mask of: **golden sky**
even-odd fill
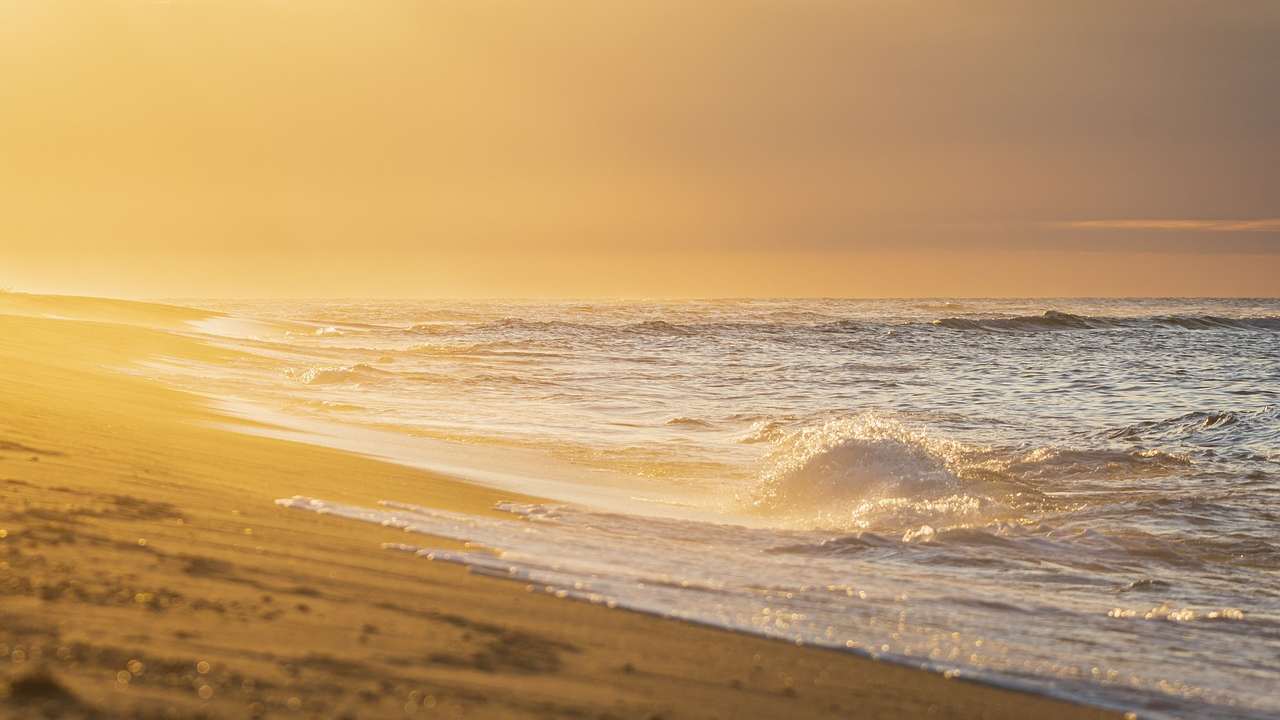
[[[1280,295],[1280,3],[1267,1],[908,2],[904,0],[168,0],[0,0],[0,285],[30,291],[130,296],[602,296]]]

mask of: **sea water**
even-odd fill
[[[227,409],[272,421],[276,434],[360,451],[544,499],[542,503],[503,503],[504,518],[467,516],[421,506],[411,491],[368,508],[309,497],[281,497],[283,506],[406,528],[406,543],[389,547],[520,581],[542,592],[862,654],[946,673],[1157,716],[1271,717],[1280,714],[1280,300],[1031,300],[365,301],[184,301],[230,315],[192,326],[190,334],[243,352],[218,367],[157,361],[150,372],[220,398]],[[432,536],[471,541],[473,552],[435,550]]]

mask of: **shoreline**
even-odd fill
[[[252,401],[219,399],[211,406],[234,420],[215,425],[242,433],[320,447],[407,467],[498,492],[537,497],[545,502],[583,506],[602,511],[636,515],[637,493],[658,495],[656,488],[626,488],[627,476],[538,456],[533,450],[495,445],[454,443],[433,438],[403,436],[383,428],[302,416]],[[720,518],[694,505],[691,497],[650,501],[644,516],[716,521]],[[581,478],[585,482],[578,483],[561,479],[566,477]],[[738,524],[749,524],[744,516]]]
[[[409,713],[475,717],[843,717],[980,717],[1105,718],[1118,713],[822,648],[546,596],[512,582],[381,550],[380,543],[402,537],[397,531],[277,508],[273,499],[303,493],[363,505],[388,496],[461,512],[491,514],[495,502],[520,496],[325,447],[251,435],[213,425],[242,422],[205,406],[197,397],[112,369],[158,354],[217,356],[229,353],[162,331],[209,313],[107,301],[0,295],[0,497],[0,650],[0,715],[26,717],[46,710],[59,717],[243,717],[247,716],[402,717]],[[55,310],[62,319],[34,317]]]

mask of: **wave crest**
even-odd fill
[[[992,499],[966,492],[968,484],[954,468],[967,450],[960,444],[928,436],[894,419],[866,414],[801,429],[783,440],[748,495],[742,498],[750,508],[792,524],[814,527],[853,527],[898,526],[925,518],[932,521],[947,517],[957,521],[987,511]]]

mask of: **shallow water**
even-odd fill
[[[309,497],[281,503],[473,542],[483,550],[423,553],[523,580],[541,590],[859,652],[1062,696],[1171,716],[1265,717],[1280,714],[1280,358],[1280,301],[1081,300],[817,301],[563,302],[190,302],[267,323],[215,321],[192,331],[249,354],[218,368],[157,362],[151,370],[175,382],[294,420],[315,439],[550,497],[554,506],[507,505],[511,520],[465,517],[418,507],[406,496],[377,508],[349,508]],[[484,465],[501,456],[501,473]]]

